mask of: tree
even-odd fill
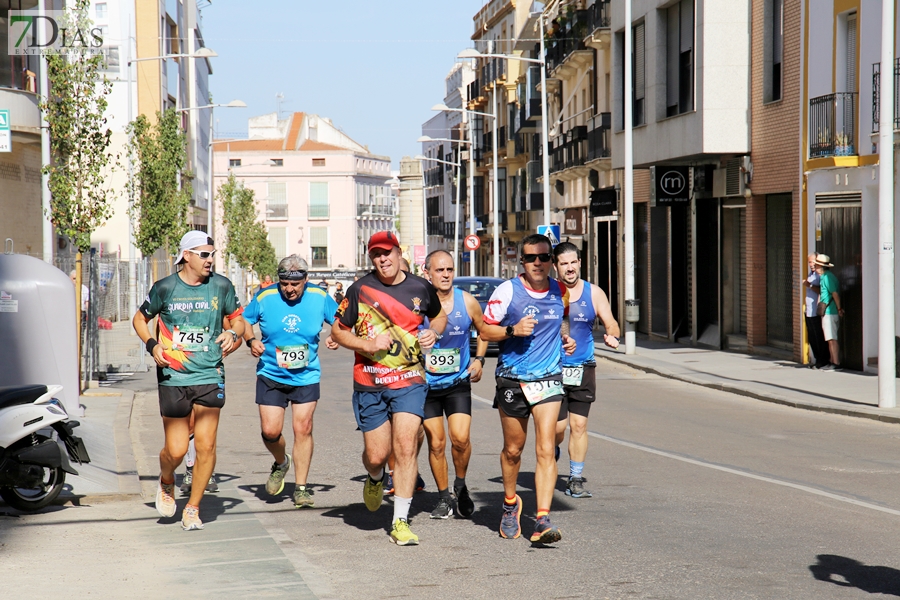
[[[160,248],[177,248],[181,237],[189,230],[188,215],[192,190],[189,182],[190,174],[184,170],[187,163],[186,136],[180,126],[177,113],[171,108],[157,114],[157,121],[154,126],[145,115],[138,116],[128,127],[130,139],[128,149],[134,172],[129,184],[130,200],[129,213],[134,227],[135,245],[145,257],[149,257]]]
[[[51,162],[41,168],[48,176],[51,195],[49,217],[57,232],[67,237],[77,249],[75,290],[78,339],[80,345],[81,333],[81,254],[90,250],[92,233],[108,219],[112,212],[113,191],[108,183],[110,171],[118,167],[118,158],[109,150],[112,132],[106,125],[105,114],[112,83],[102,74],[106,59],[105,54],[47,54],[48,88],[40,103],[49,130]],[[77,0],[65,13],[65,26],[71,31],[87,32],[92,24],[86,15],[91,2],[87,0]]]
[[[265,274],[274,275],[277,268],[275,250],[268,238],[266,227],[258,218],[253,191],[248,189],[231,174],[226,183],[219,187],[217,197],[223,209],[223,223],[226,229],[226,255],[233,257],[236,263],[243,268],[251,270],[261,279]]]

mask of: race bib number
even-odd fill
[[[175,326],[173,330],[173,349],[190,352],[203,352],[208,351],[208,346],[209,336],[207,330],[201,327],[181,327]]]
[[[575,367],[563,367],[563,384],[569,386],[580,386],[583,378],[584,368],[583,366],[579,366]]]
[[[544,380],[546,381],[524,382],[519,383],[529,405],[534,405],[550,397],[563,394],[562,382],[555,380]]]
[[[307,343],[302,345],[296,345],[280,347],[276,347],[276,353],[279,367],[287,369],[298,369],[308,367],[309,359],[309,351]]]
[[[460,371],[460,348],[448,348],[444,349],[435,348],[425,357],[426,369],[429,373],[436,374],[445,374],[456,373]]]

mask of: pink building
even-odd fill
[[[214,168],[216,190],[232,174],[248,188],[254,191],[260,218],[264,220],[278,259],[291,254],[298,254],[309,262],[314,278],[351,279],[356,271],[370,268],[364,245],[373,231],[396,230],[396,199],[389,184],[391,177],[390,158],[374,154],[335,127],[328,118],[302,113],[294,113],[287,118],[279,120],[276,113],[250,118],[247,140],[216,140],[214,147]],[[217,223],[221,224],[221,208],[217,206]],[[220,232],[214,231],[216,235],[224,240]]]

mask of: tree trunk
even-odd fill
[[[76,310],[76,334],[78,363],[79,381],[79,385],[81,385],[82,379],[81,362],[82,364],[82,346],[81,342],[82,328],[82,305],[83,301],[82,294],[82,254],[80,250],[76,253],[75,274],[75,288]]]

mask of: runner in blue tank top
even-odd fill
[[[315,506],[306,485],[314,446],[312,433],[314,412],[320,395],[320,371],[318,353],[319,336],[324,323],[333,323],[338,304],[319,286],[308,283],[308,266],[305,260],[295,254],[281,260],[278,266],[279,285],[261,289],[245,309],[245,320],[251,324],[259,324],[262,341],[256,339],[250,327],[243,335],[254,356],[260,359],[257,368],[256,402],[259,406],[262,440],[275,460],[265,486],[267,493],[274,496],[283,492],[285,477],[293,462],[296,481],[293,497],[294,505],[299,508]],[[286,409],[290,403],[294,436],[292,452],[288,455],[282,433]],[[328,336],[324,342],[329,349],[337,349],[338,345]]]
[[[534,418],[536,458],[535,485],[537,504],[537,521],[530,541],[543,544],[556,542],[562,538],[559,529],[550,522],[549,515],[557,474],[557,467],[554,457],[555,428],[563,395],[561,358],[564,352],[570,355],[577,350],[576,342],[565,334],[562,327],[568,308],[567,290],[549,276],[552,255],[550,239],[542,235],[532,234],[522,240],[521,263],[524,272],[520,276],[497,287],[489,302],[484,316],[485,326],[481,335],[487,341],[500,342],[494,405],[499,411],[504,438],[501,463],[505,496],[499,534],[505,538],[517,538],[521,533],[520,519],[523,502],[516,492],[517,479],[526,438],[529,415]]]
[[[569,311],[570,335],[576,340],[577,352],[563,358],[563,381],[565,393],[557,425],[556,450],[558,459],[559,446],[564,439],[567,420],[570,431],[568,450],[570,461],[570,473],[565,494],[575,498],[592,497],[591,493],[584,489],[584,479],[582,475],[587,449],[587,424],[590,407],[596,396],[596,385],[593,328],[598,316],[605,327],[604,344],[614,349],[618,347],[619,326],[613,316],[606,294],[597,286],[580,278],[581,267],[580,250],[573,244],[567,242],[557,245],[553,252],[556,269],[561,282],[569,291],[570,300]]]
[[[471,416],[471,384],[481,380],[487,343],[479,337],[474,361],[470,359],[469,338],[472,325],[479,333],[483,327],[483,316],[479,303],[471,294],[453,287],[454,265],[452,256],[444,250],[437,250],[427,256],[425,262],[425,274],[435,288],[448,322],[442,336],[425,358],[427,382],[429,386],[425,407],[424,425],[429,447],[429,461],[439,492],[439,500],[430,517],[444,519],[453,515],[453,498],[449,490],[448,464],[446,460],[446,435],[442,418],[447,417],[452,456],[456,475],[453,487],[457,514],[468,519],[474,511],[474,504],[468,492],[465,480],[471,452],[470,434]]]

